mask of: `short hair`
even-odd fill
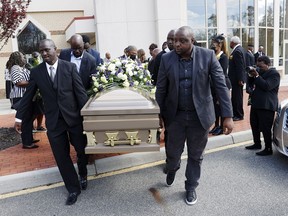
[[[137,50],[137,56],[140,60],[141,57],[145,56],[145,52],[144,49],[141,49]]]
[[[35,50],[32,54],[32,57],[36,58],[41,55],[40,54],[40,53],[36,51]]]
[[[236,44],[240,44],[241,42],[240,38],[237,36],[233,36],[230,41]]]
[[[136,46],[130,45],[126,48],[126,52],[130,52],[130,51],[134,50],[138,51],[137,50]]]
[[[253,47],[254,49],[254,45],[250,44],[248,44],[248,47]]]
[[[149,50],[153,50],[152,51],[159,46],[156,45],[158,44],[152,43],[151,45],[150,43]]]
[[[85,35],[81,35],[84,43],[89,43],[90,45],[90,40],[89,36]]]
[[[259,58],[258,56],[257,62],[264,62],[264,64],[269,65],[271,65],[271,61],[269,57],[267,56],[260,56]]]

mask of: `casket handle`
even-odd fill
[[[110,133],[106,132],[106,134],[108,138],[107,142],[106,140],[105,143],[106,144],[107,144],[111,146],[114,146],[115,145],[115,141],[118,140],[117,135],[118,137],[118,132],[108,132]]]
[[[140,141],[142,140],[138,140],[137,135],[138,135],[138,131],[128,132],[126,130],[125,134],[126,133],[128,140],[130,140],[130,145],[138,144],[140,142],[138,141],[142,142]]]

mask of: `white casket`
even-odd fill
[[[145,91],[131,88],[121,88],[116,87],[102,91],[88,101],[82,109],[81,114],[84,119],[83,123],[84,131],[87,135],[88,139],[88,144],[85,151],[87,154],[110,153],[141,152],[146,151],[159,151],[160,147],[156,140],[156,133],[159,126],[159,107],[154,98],[150,97],[149,93]]]

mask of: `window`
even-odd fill
[[[239,0],[227,0],[227,21],[228,27],[239,27],[240,25],[240,7]]]
[[[196,0],[187,0],[187,8],[188,12],[187,13],[188,25],[192,27],[195,37],[196,41],[203,46],[207,47],[209,43],[210,38],[217,33],[217,23],[216,4],[216,0],[206,0],[202,1]]]
[[[255,22],[255,15],[254,0],[227,0],[227,20],[228,30],[227,28],[228,44],[230,39],[233,36],[237,36],[241,39],[242,43],[242,46],[246,49],[248,46],[248,44],[254,44],[255,36],[255,28],[254,30]]]
[[[38,46],[40,41],[46,38],[46,35],[36,27],[33,23],[29,21],[25,27],[20,33],[17,37],[19,51],[25,54],[30,54],[33,52],[38,50]]]

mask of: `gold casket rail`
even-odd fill
[[[151,97],[150,93],[144,90],[131,88],[124,88],[115,87],[102,91],[92,98],[90,98],[81,111],[83,118],[84,133],[86,133],[88,138],[88,144],[85,150],[86,154],[113,153],[143,152],[146,151],[160,151],[160,146],[156,139],[156,135],[159,124],[159,107],[155,99]]]

